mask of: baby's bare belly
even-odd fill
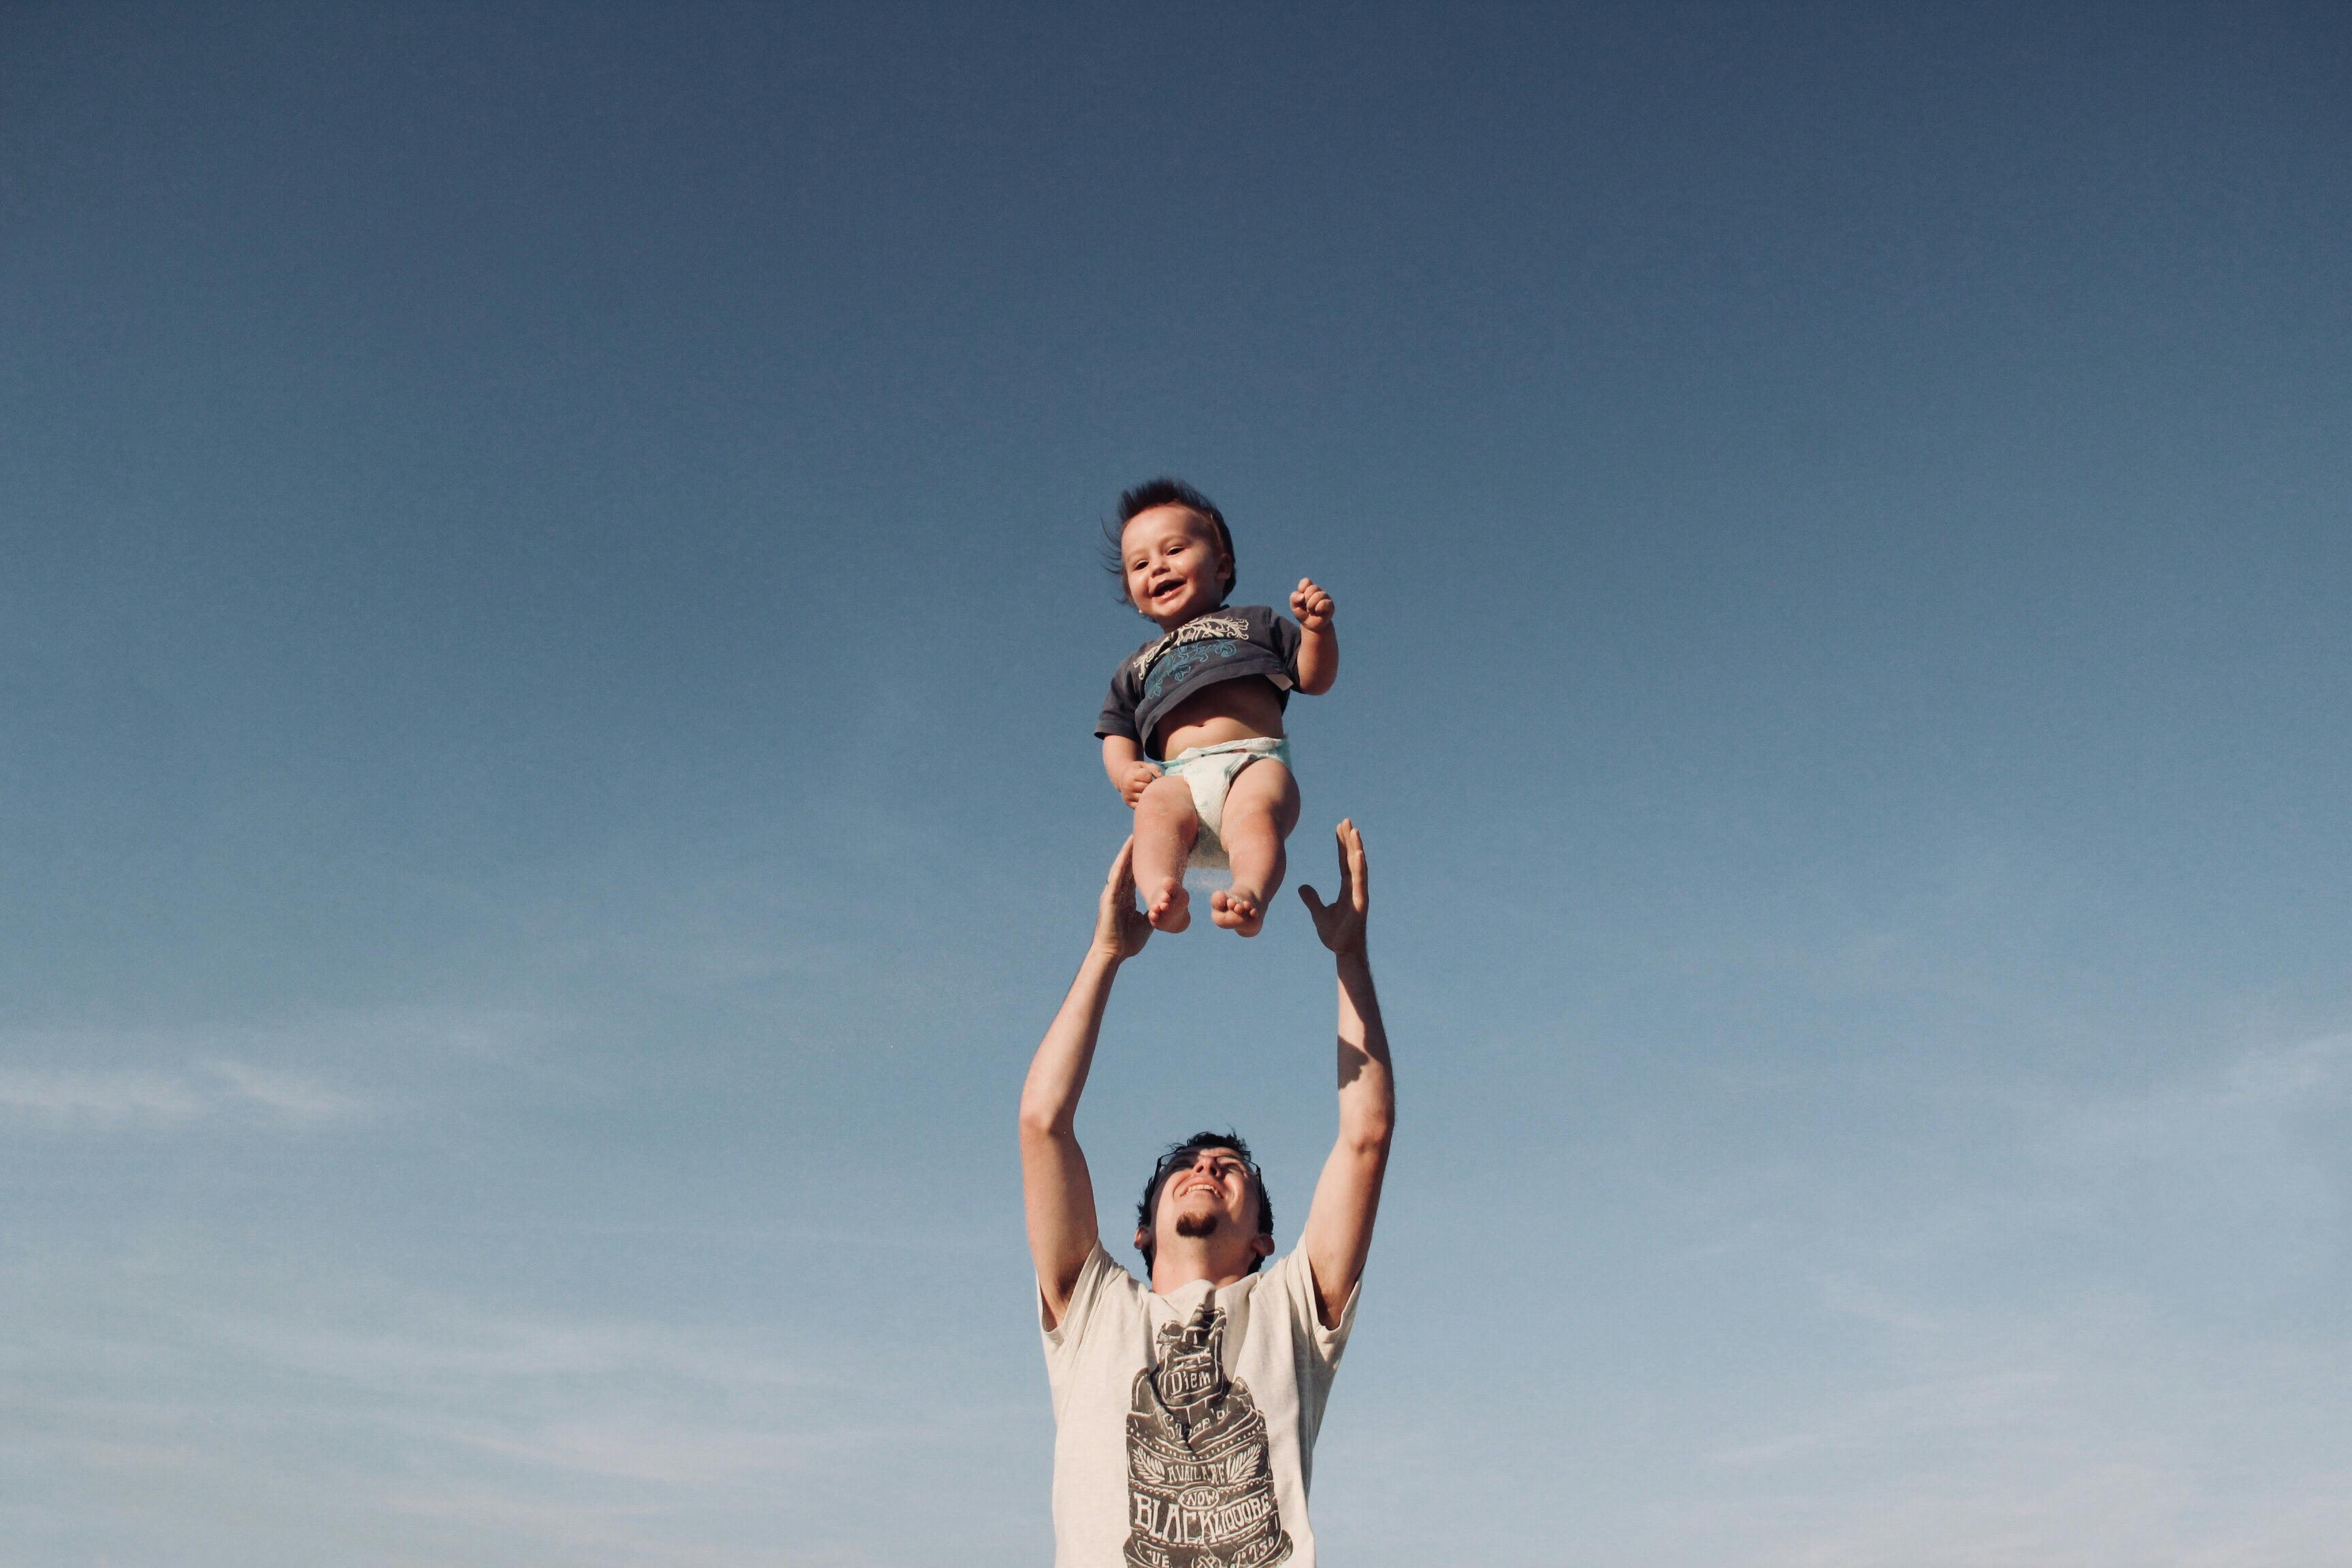
[[[1156,728],[1160,756],[1171,759],[1184,750],[1253,738],[1279,738],[1285,735],[1280,695],[1276,687],[1263,677],[1248,676],[1213,683],[1184,700],[1161,717]]]

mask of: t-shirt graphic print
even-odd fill
[[[1282,1526],[1268,1453],[1267,1425],[1244,1383],[1226,1377],[1221,1350],[1228,1314],[1207,1299],[1190,1321],[1160,1328],[1157,1365],[1138,1371],[1126,1427],[1130,1531],[1124,1552],[1129,1568],[1269,1568],[1290,1558],[1293,1544]]]
[[[1157,1295],[1097,1246],[1084,1263],[1057,1323],[1039,1319],[1055,1419],[1053,1504],[1056,1568],[1316,1568],[1318,1555],[1309,1504],[1314,1442],[1355,1309],[1352,1298],[1331,1327],[1322,1326],[1311,1268],[1296,1248],[1253,1275],[1218,1286],[1203,1279]]]

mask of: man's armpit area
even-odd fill
[[[1318,1338],[1336,1352],[1339,1343],[1343,1343],[1360,1296],[1362,1283],[1360,1276],[1351,1284],[1346,1299],[1335,1314],[1328,1310],[1325,1291],[1316,1276],[1312,1258],[1301,1248],[1299,1254]]]
[[[1063,1343],[1072,1319],[1087,1310],[1093,1297],[1098,1294],[1108,1272],[1118,1268],[1097,1240],[1072,1280],[1069,1296],[1056,1313],[1042,1278],[1036,1281],[1040,1328],[1048,1344],[1057,1348]]]

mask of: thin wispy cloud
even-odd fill
[[[0,1117],[54,1129],[118,1130],[180,1127],[202,1121],[237,1121],[256,1125],[304,1128],[349,1118],[362,1111],[362,1101],[311,1078],[222,1059],[183,1072],[0,1069]]]
[[[1744,1534],[1751,1549],[1740,1561],[1790,1568],[1843,1568],[1870,1563],[2109,1565],[2157,1562],[2322,1565],[2352,1521],[2339,1400],[2352,1361],[2342,1347],[2213,1341],[2147,1302],[2114,1297],[2079,1300],[2044,1310],[1867,1306],[1847,1299],[1872,1324],[1868,1353],[1879,1369],[1867,1390],[1790,1419],[1769,1439],[1714,1454],[1722,1498],[1711,1507],[1719,1527]]]
[[[2352,1103],[2352,1034],[2335,1034],[2294,1044],[2250,1047],[2208,1067],[2168,1078],[2137,1093],[2097,1098],[2055,1110],[2053,1134],[2067,1146],[2091,1156],[2157,1158],[2203,1150],[2218,1140],[2284,1136],[2296,1117]]]
[[[0,1120],[60,1130],[162,1129],[204,1123],[301,1129],[350,1121],[433,1092],[451,1073],[507,1070],[533,1064],[564,1026],[562,1020],[525,1008],[419,1008],[330,1015],[269,1026],[168,1030],[48,1029],[0,1031]]]
[[[148,1072],[41,1072],[0,1069],[0,1110],[14,1118],[60,1125],[81,1124],[110,1128],[132,1124],[170,1125],[188,1121],[205,1114],[210,1104],[205,1093],[184,1078]]]
[[[2012,1121],[1970,1178],[1927,1207],[1881,1215],[1892,1231],[1849,1235],[1818,1284],[1821,1308],[1843,1331],[1850,1388],[1797,1409],[1779,1408],[1771,1429],[1711,1453],[1754,1562],[1780,1568],[1999,1563],[2121,1568],[2147,1561],[2319,1566],[2352,1530],[2352,1344],[2277,1291],[2327,1261],[2325,1224],[2345,1200],[2336,1115],[2352,1093],[2352,1037],[2242,1048],[2130,1090],[2101,1089],[2011,1102]],[[2032,1288],[1986,1300],[1973,1279],[2016,1277],[2021,1257],[2035,1258]]]
[[[391,1311],[401,1326],[372,1331],[357,1325],[331,1329],[251,1315],[216,1321],[209,1331],[289,1371],[391,1390],[411,1390],[435,1380],[476,1386],[501,1380],[609,1379],[627,1375],[669,1379],[726,1393],[801,1386],[834,1381],[812,1363],[658,1323],[490,1315],[436,1302],[411,1300]]]
[[[2332,1035],[2298,1043],[2246,1048],[2128,1092],[2095,1091],[2053,1096],[2030,1116],[2035,1131],[2024,1148],[2020,1186],[2052,1222],[2094,1227],[2111,1237],[2137,1220],[2171,1231],[2159,1238],[2171,1247],[2194,1236],[2217,1257],[2231,1254],[2251,1237],[2323,1224],[2345,1204],[2344,1184],[2352,1172],[2341,1134],[2342,1114],[2352,1102],[2352,1036]],[[2304,1247],[2288,1247],[2273,1266],[2291,1266]]]
[[[197,1257],[86,1263],[78,1279],[18,1278],[8,1309],[16,1327],[8,1438],[0,1441],[0,1463],[24,1474],[69,1476],[86,1505],[139,1485],[252,1490],[298,1476],[305,1494],[347,1519],[378,1519],[384,1540],[437,1522],[466,1525],[578,1562],[686,1563],[766,1561],[781,1518],[816,1517],[883,1476],[983,1444],[1013,1413],[939,1394],[860,1348],[819,1348],[780,1328],[733,1330],[671,1321],[494,1310],[455,1297],[390,1289],[371,1279],[294,1279],[228,1270]],[[53,1304],[74,1299],[115,1303],[98,1321],[58,1316]],[[275,1435],[300,1431],[322,1439],[291,1458],[274,1447]],[[185,1440],[197,1426],[214,1435],[201,1445]]]

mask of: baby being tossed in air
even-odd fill
[[[1097,728],[1109,780],[1135,812],[1133,869],[1152,926],[1179,932],[1190,924],[1186,866],[1231,867],[1232,885],[1210,899],[1213,923],[1254,937],[1286,870],[1285,841],[1300,811],[1282,718],[1292,689],[1318,696],[1332,687],[1339,668],[1332,598],[1306,578],[1289,596],[1297,624],[1264,605],[1227,606],[1235,578],[1232,536],[1219,510],[1189,484],[1160,478],[1121,496],[1118,563],[1127,599],[1161,631],[1119,666]]]

